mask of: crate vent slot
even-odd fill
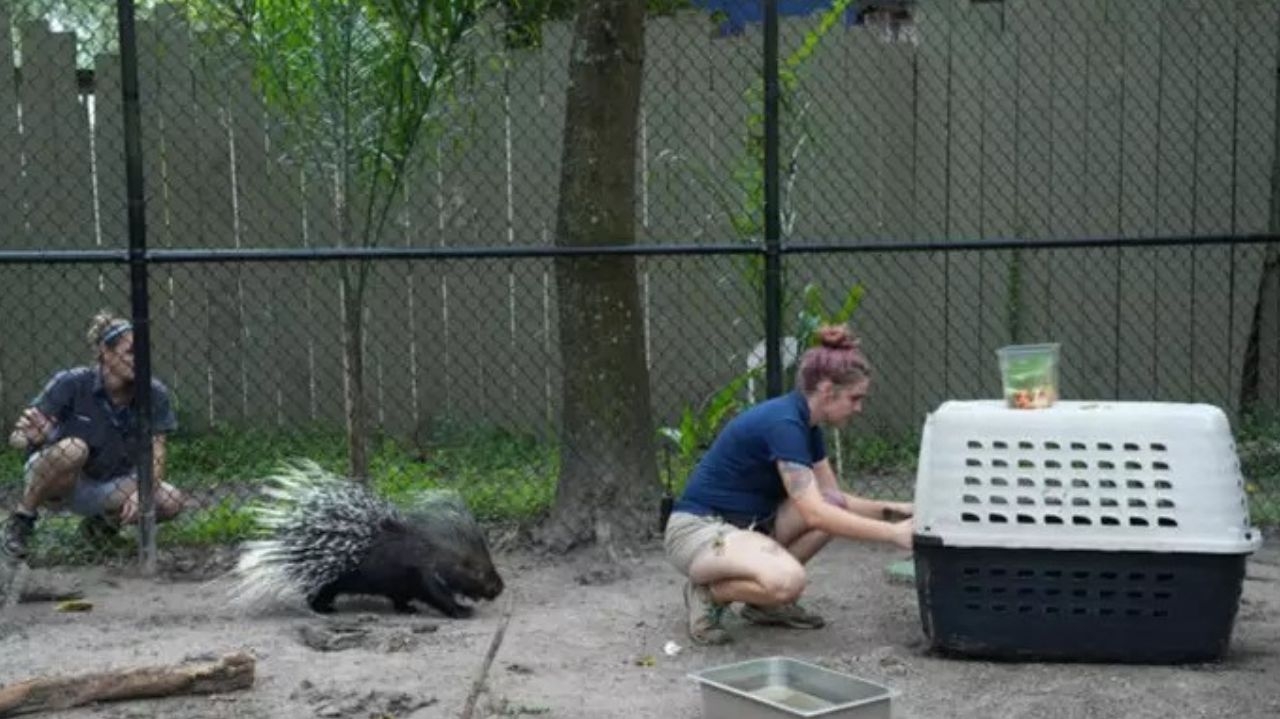
[[[1002,450],[1009,448],[1006,442],[999,440],[997,440],[992,443],[993,448]]]
[[[1021,440],[1018,445],[1019,449],[1026,450],[1031,450],[1035,448],[1035,446],[1033,442],[1025,440]]]
[[[1062,525],[1063,523],[1062,518],[1056,515],[1046,515],[1044,518],[1044,523],[1054,525]]]
[[[1126,481],[1126,487],[1129,489],[1139,489],[1137,490],[1145,489],[1145,485],[1142,481],[1134,479],[1130,479]]]
[[[1172,499],[1164,498],[1159,498],[1156,503],[1157,508],[1174,508],[1175,504]]]
[[[1057,469],[1061,468],[1061,463],[1056,460],[1046,460],[1044,467],[1051,469]],[[1035,465],[1028,460],[1023,460],[1027,462],[1027,466],[1033,466]]]
[[[965,476],[965,486],[981,486],[981,481],[978,477],[972,476]]]
[[[1072,500],[1072,506],[1083,507],[1087,507],[1092,505],[1088,498],[1084,497],[1074,497]]]
[[[1101,516],[1101,524],[1105,526],[1120,526],[1121,523],[1116,517],[1108,515]]]
[[[980,521],[978,515],[971,513],[962,513],[961,518],[962,522],[971,523],[975,523]]]
[[[1007,500],[1004,496],[998,495],[990,495],[988,499],[989,503],[995,505],[1006,505],[1008,504]]]
[[[1080,515],[1073,515],[1073,524],[1079,526],[1092,526],[1092,521],[1089,517]]]
[[[1033,498],[1025,496],[1019,496],[1017,499],[1017,504],[1024,506],[1034,506],[1035,502]]]
[[[973,449],[982,449],[983,447],[982,442],[975,440],[969,440],[967,444],[968,448]]]
[[[1090,485],[1087,480],[1080,478],[1076,478],[1072,480],[1072,488],[1079,488],[1088,489]]]
[[[1146,508],[1147,504],[1144,500],[1137,498],[1128,498],[1127,505],[1132,508]]]
[[[966,504],[979,504],[980,502],[979,498],[975,495],[967,494],[963,496],[962,501]]]
[[[1140,447],[1138,444],[1131,442],[1126,442],[1123,446],[1126,451],[1140,451]]]
[[[1020,524],[1036,524],[1035,519],[1031,515],[1023,514],[1017,514],[1017,522]]]
[[[1098,450],[1105,451],[1111,451],[1113,448],[1111,444],[1106,442],[1100,442],[1096,445]]]
[[[1158,471],[1168,471],[1169,467],[1168,463],[1160,461],[1156,461],[1152,463],[1152,469]]]
[[[1027,477],[1017,477],[1017,486],[1022,487],[1035,487],[1034,482],[1031,478]]]
[[[1107,470],[1111,470],[1115,469],[1115,464],[1108,460],[1102,460],[1097,463],[1099,469]]]
[[[999,523],[1001,524],[1009,522],[1005,515],[997,513],[990,513],[988,516],[988,520],[993,523]]]
[[[1178,525],[1175,519],[1168,517],[1159,517],[1157,521],[1158,526],[1163,527],[1177,527]]]
[[[1046,441],[1043,445],[1045,449],[1050,450],[1060,450],[1061,448],[1059,443],[1054,441]]]
[[[1008,464],[1006,460],[998,458],[992,460],[991,465],[994,467],[1006,468]]]
[[[1008,480],[1003,477],[991,477],[991,485],[995,487],[1008,487]]]
[[[1116,499],[1107,497],[1109,498],[1102,498],[1099,503],[1103,507],[1117,507],[1120,505]]]
[[[1058,488],[1062,487],[1062,481],[1056,478],[1045,478],[1045,486],[1051,488]]]
[[[1139,517],[1130,517],[1129,522],[1130,526],[1134,526],[1145,527],[1149,526],[1149,522],[1145,518]]]
[[[1081,451],[1087,450],[1087,445],[1083,443],[1079,442],[1072,442],[1070,446],[1072,450]]]
[[[1152,451],[1156,451],[1160,452],[1167,451],[1167,447],[1162,443],[1151,443],[1150,448]]]
[[[1140,462],[1130,460],[1125,462],[1125,469],[1128,470],[1141,471],[1143,467]]]
[[[1115,481],[1110,479],[1103,479],[1099,481],[1099,488],[1104,489],[1116,489],[1117,485]]]
[[[983,465],[979,459],[970,457],[966,459],[966,465],[972,467],[980,467]]]

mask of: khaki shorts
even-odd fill
[[[670,515],[664,535],[664,549],[667,559],[678,571],[687,576],[694,560],[704,551],[722,541],[730,532],[743,531],[718,516],[700,516],[685,512],[674,512]]]

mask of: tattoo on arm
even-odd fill
[[[816,481],[814,473],[809,467],[796,463],[783,461],[782,467],[785,484],[789,492],[794,494],[804,490]]]

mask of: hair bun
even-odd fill
[[[845,325],[830,325],[819,328],[818,337],[823,347],[840,350],[854,349],[859,346],[859,341]]]

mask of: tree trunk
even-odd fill
[[[359,482],[367,482],[369,471],[368,447],[369,441],[365,395],[363,301],[363,280],[352,281],[350,269],[345,266],[342,276],[342,307],[344,374],[344,403],[346,418],[349,457],[348,468],[349,478]]]
[[[1274,244],[1269,244],[1264,249],[1263,263],[1250,322],[1250,332],[1245,345],[1239,401],[1239,411],[1241,415],[1251,414],[1257,409],[1261,398],[1260,352],[1261,348],[1262,318],[1266,311],[1266,302],[1274,299],[1274,293],[1278,291],[1280,280],[1280,249]],[[1268,224],[1268,232],[1273,235],[1280,233],[1280,92],[1274,99],[1273,126],[1273,152],[1270,182],[1270,202]]]
[[[560,552],[591,541],[607,546],[644,539],[655,529],[659,494],[648,372],[644,353],[642,311],[634,257],[619,256],[558,258],[556,267],[561,358],[564,378],[560,473],[551,520],[545,528],[544,541]],[[570,57],[556,243],[569,248],[635,243],[635,189],[637,133],[644,47],[644,0],[579,0]]]

